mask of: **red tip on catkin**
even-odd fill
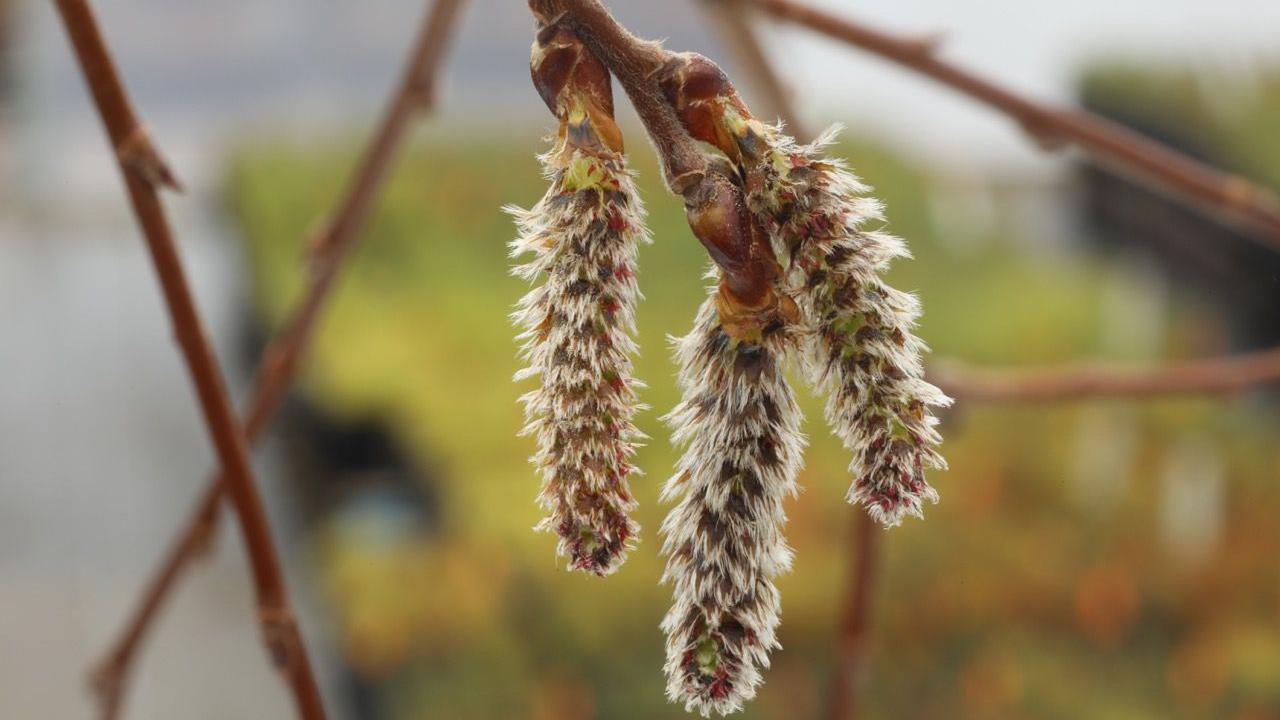
[[[524,432],[536,436],[539,450],[532,459],[544,478],[538,501],[548,513],[536,528],[558,534],[557,553],[567,559],[570,569],[603,577],[617,570],[636,541],[639,528],[629,515],[636,505],[626,479],[637,471],[630,461],[643,437],[632,421],[640,406],[632,365],[635,304],[639,297],[635,271],[638,244],[647,241],[643,208],[622,152],[621,136],[613,119],[609,75],[569,30],[552,27],[540,33],[533,54],[532,72],[535,86],[562,123],[554,149],[541,157],[551,187],[533,209],[508,208],[516,216],[521,235],[512,244],[512,257],[531,254],[533,259],[515,268],[515,274],[530,281],[542,281],[520,301],[512,317],[521,328],[522,354],[529,364],[516,378],[540,377],[540,387],[523,396],[528,422]]]

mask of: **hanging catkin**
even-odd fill
[[[640,407],[632,365],[635,305],[639,297],[635,273],[637,245],[648,240],[642,207],[622,150],[621,136],[613,119],[610,77],[569,30],[562,28],[540,36],[533,50],[532,70],[535,84],[561,124],[554,148],[540,157],[551,188],[529,211],[511,207],[521,233],[512,244],[512,256],[533,256],[513,272],[532,282],[542,281],[519,302],[512,318],[521,329],[522,356],[529,364],[516,378],[539,377],[541,386],[523,396],[528,420],[525,432],[536,437],[538,450],[531,460],[544,477],[538,500],[548,514],[536,527],[559,535],[557,551],[576,570],[604,576],[618,569],[636,540],[639,527],[629,516],[635,505],[627,479],[636,472],[631,459],[642,436],[632,421]]]

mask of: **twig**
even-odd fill
[[[673,55],[658,44],[637,38],[619,24],[598,0],[529,0],[530,8],[543,24],[563,22],[574,29],[594,55],[598,57],[618,80],[632,102],[655,146],[662,164],[667,185],[673,192],[683,195],[707,174],[707,162],[699,146],[682,127],[679,119],[663,95],[656,78]]]
[[[1199,162],[1112,121],[1084,111],[1051,107],[1021,96],[993,82],[936,57],[937,38],[914,39],[898,37],[790,0],[731,0],[741,6],[754,7],[779,20],[793,23],[874,53],[950,87],[1011,117],[1046,148],[1073,144],[1098,161],[1167,194],[1205,208],[1225,219],[1257,233],[1254,239],[1280,250],[1280,202],[1274,193],[1239,176],[1229,174]]]
[[[855,717],[866,668],[864,661],[866,641],[870,633],[870,618],[875,587],[879,577],[881,529],[868,513],[856,513],[853,529],[850,535],[849,576],[837,646],[837,650],[828,701],[829,720],[851,720]]]
[[[699,0],[705,11],[719,28],[722,40],[737,57],[750,81],[754,84],[759,92],[768,115],[782,119],[791,135],[803,141],[813,139],[797,111],[790,88],[786,87],[762,45],[757,31],[749,14],[730,6],[727,0]]]
[[[1280,348],[1252,353],[1193,361],[1147,369],[1124,369],[1104,365],[1090,364],[1028,370],[975,369],[944,362],[931,373],[931,379],[948,394],[963,402],[1002,403],[1019,403],[1078,400],[1099,397],[1137,397],[1224,394],[1242,391],[1264,384],[1280,382]]]
[[[246,415],[245,430],[250,443],[260,438],[284,397],[309,346],[312,334],[345,260],[356,243],[407,132],[413,115],[433,108],[435,78],[465,0],[436,0],[425,17],[397,90],[359,164],[346,194],[326,227],[311,244],[310,283],[292,318],[263,353],[251,403]],[[106,720],[116,717],[126,681],[140,645],[160,609],[184,571],[199,554],[216,524],[223,486],[221,475],[211,480],[195,511],[148,584],[138,605],[117,642],[93,674]]]
[[[763,235],[746,214],[742,189],[730,177],[731,172],[724,164],[711,162],[698,142],[687,131],[659,82],[664,74],[691,56],[669,53],[657,43],[639,39],[618,23],[599,0],[529,0],[529,7],[544,29],[560,23],[572,30],[617,79],[632,102],[658,154],[669,190],[683,197],[691,229],[721,270],[718,310],[728,333],[747,333],[750,326],[776,310],[779,304],[773,281],[778,267]]]
[[[177,184],[140,123],[120,79],[92,11],[84,0],[57,0],[57,6],[89,88],[115,150],[126,188],[157,272],[176,335],[191,376],[211,439],[216,449],[250,557],[262,630],[273,659],[289,681],[300,716],[308,720],[322,720],[325,715],[305,646],[290,609],[284,577],[263,504],[255,486],[246,445],[192,297],[171,230],[158,195],[160,186]]]

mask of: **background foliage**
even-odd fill
[[[377,421],[408,451],[435,507],[425,522],[395,503],[338,502],[318,517],[308,540],[351,672],[389,717],[674,718],[684,714],[662,698],[660,619],[670,598],[660,576],[658,488],[676,459],[658,419],[677,399],[665,336],[687,332],[702,292],[705,255],[689,234],[679,205],[662,190],[646,149],[635,151],[656,242],[641,251],[640,377],[649,384],[639,424],[653,438],[637,459],[642,543],[620,573],[603,582],[566,573],[553,563],[553,536],[534,534],[536,477],[526,462],[533,441],[519,436],[514,333],[506,316],[524,287],[507,273],[512,224],[498,209],[507,202],[531,205],[544,189],[528,145],[496,138],[433,131],[402,163],[321,332],[302,394],[338,422]],[[1141,406],[1104,403],[1041,408],[958,408],[944,420],[949,471],[933,478],[944,500],[927,517],[890,533],[878,596],[867,703],[878,717],[1027,717],[1066,718],[1273,717],[1280,707],[1280,574],[1263,560],[1280,554],[1273,518],[1280,509],[1280,456],[1274,412],[1253,397],[1236,401],[1180,400]],[[891,283],[920,292],[926,309],[920,334],[939,356],[1010,365],[1099,356],[1136,361],[1205,352],[1199,338],[1214,337],[1214,316],[1191,300],[1148,303],[1129,273],[1053,247],[1029,252],[1029,238],[973,227],[938,209],[924,173],[872,144],[851,140],[839,150],[887,203],[891,229],[909,240],[917,258],[896,265]],[[811,446],[787,533],[797,552],[795,571],[782,579],[784,647],[746,718],[804,718],[819,715],[846,573],[851,508],[843,503],[847,457],[823,425],[817,400],[803,392]],[[269,328],[281,321],[300,288],[301,239],[331,202],[352,159],[345,140],[323,155],[270,138],[244,147],[230,167],[229,200],[242,228],[258,314]]]

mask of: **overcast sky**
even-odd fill
[[[415,0],[96,0],[104,25],[140,107],[172,155],[195,168],[216,166],[220,141],[274,126],[350,127],[371,119],[394,79],[424,3]],[[1038,0],[809,0],[893,31],[948,33],[943,55],[1038,97],[1069,102],[1079,68],[1100,55],[1159,56],[1218,68],[1280,62],[1280,0],[1077,0],[1067,3]],[[767,42],[813,123],[839,119],[857,129],[871,129],[904,149],[960,167],[1012,166],[1025,171],[1047,165],[1000,117],[905,71],[794,28],[768,28]],[[26,2],[17,34],[21,94],[17,110],[17,152],[26,154],[26,172],[46,167],[50,147],[67,154],[74,179],[103,164],[99,132],[49,2]],[[450,61],[443,94],[443,118],[473,126],[519,122],[529,127],[549,122],[526,77],[530,24],[524,0],[472,0]],[[611,0],[619,15],[641,35],[669,38],[669,46],[724,57],[691,0]]]

